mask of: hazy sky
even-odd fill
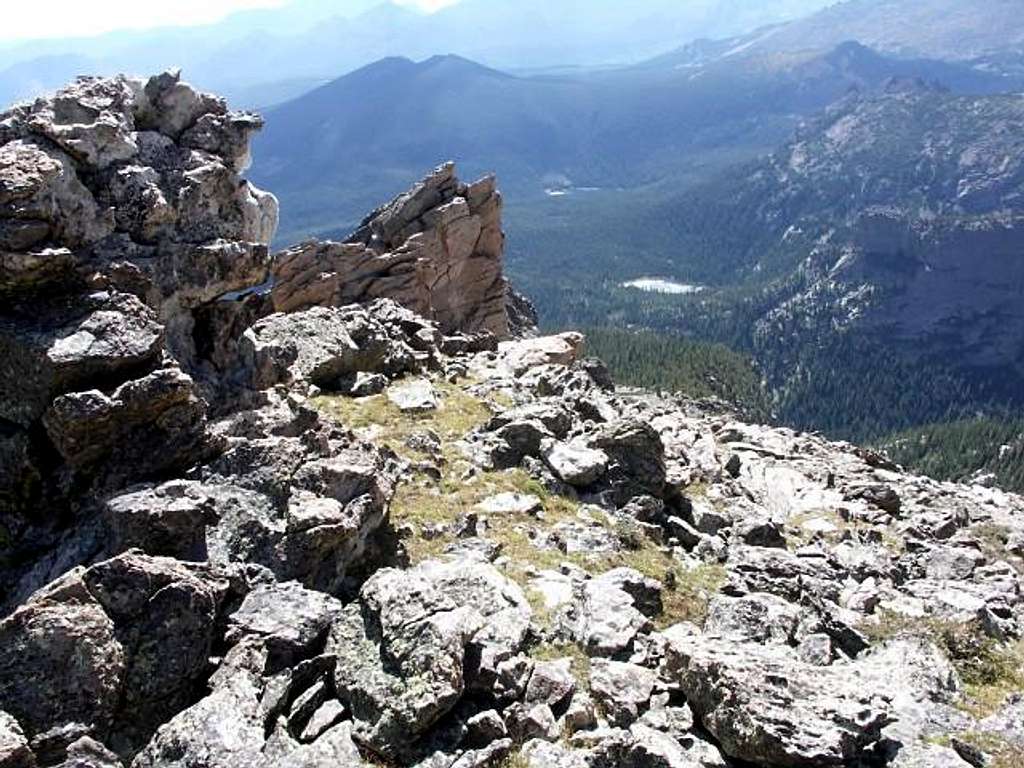
[[[171,25],[189,25],[215,21],[233,11],[250,8],[285,6],[289,0],[175,0],[171,2],[154,2],[150,0],[37,0],[33,2],[13,2],[9,0],[0,0],[5,7],[0,11],[0,39],[22,39],[52,37],[88,36],[123,28],[140,28]],[[432,11],[458,0],[396,0],[401,4]],[[343,8],[347,0],[337,0],[338,8]]]

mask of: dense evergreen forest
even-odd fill
[[[952,480],[973,480],[988,475],[994,477],[995,484],[1003,489],[1024,492],[1024,419],[977,418],[927,426],[910,430],[880,442],[879,446],[897,462],[933,477]]]
[[[749,358],[720,344],[708,344],[650,332],[602,328],[593,328],[586,331],[588,352],[604,360],[619,383],[682,394],[697,399],[718,399],[755,419],[766,420],[769,416],[758,372]]]

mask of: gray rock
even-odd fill
[[[875,685],[866,685],[854,667],[814,667],[803,664],[786,648],[752,645],[691,635],[669,641],[666,651],[666,670],[676,676],[694,713],[729,756],[746,761],[782,766],[843,765],[862,755],[865,749],[881,740],[882,729],[892,721],[889,706]]]
[[[794,641],[799,621],[799,608],[774,595],[763,593],[755,593],[738,598],[721,595],[716,596],[709,602],[705,633],[742,642],[790,644]]]
[[[22,728],[14,717],[0,710],[0,765],[4,768],[36,768],[36,759],[30,748]]]
[[[258,586],[247,594],[240,607],[230,616],[226,640],[233,645],[248,637],[257,637],[265,645],[273,660],[270,664],[275,667],[290,666],[300,659],[309,657],[325,640],[330,627],[342,615],[343,607],[340,601],[322,593],[306,589],[294,582]]]
[[[174,557],[179,559],[201,561],[207,559],[206,528],[219,520],[213,499],[198,482],[173,481],[163,485],[136,490],[108,499],[105,506],[105,518],[115,540],[114,546],[117,551],[138,548],[151,555]]]
[[[530,741],[523,747],[522,754],[528,768],[589,768],[588,755],[584,751],[569,749],[563,745],[537,739]]]
[[[505,724],[498,712],[494,710],[487,710],[473,716],[466,721],[467,736],[463,739],[463,744],[471,748],[480,748],[485,747],[493,742],[507,739],[508,733]]]
[[[644,605],[644,593],[638,593],[639,598],[622,588],[632,583],[644,583],[644,578],[639,573],[625,574],[612,572],[586,582],[573,608],[573,635],[590,656],[614,658],[627,654],[639,634],[651,630],[651,620],[639,608]],[[624,579],[628,575],[632,578]]]
[[[572,486],[585,487],[597,481],[607,470],[609,459],[605,452],[580,445],[546,440],[541,449],[544,460],[560,479]]]
[[[534,515],[543,510],[543,505],[540,499],[533,495],[508,492],[486,498],[477,505],[480,510],[488,514],[501,515]]]
[[[331,630],[327,649],[338,656],[335,680],[339,696],[353,712],[356,739],[383,755],[395,755],[410,745],[454,706],[469,685],[482,685],[489,690],[499,675],[499,664],[512,658],[524,644],[531,612],[521,591],[490,566],[479,562],[430,562],[408,571],[381,570],[364,585],[359,602],[349,606]]]
[[[98,390],[64,394],[54,400],[43,418],[47,435],[62,458],[76,474],[86,477],[100,476],[107,485],[119,486],[133,479],[187,468],[208,454],[209,448],[206,430],[206,409],[192,378],[176,368],[162,368],[140,379],[126,382],[107,395]]]
[[[797,650],[800,660],[805,663],[816,666],[828,666],[832,661],[835,655],[831,638],[826,634],[811,634],[801,640]]]
[[[313,742],[331,727],[343,720],[346,713],[344,706],[335,699],[328,699],[318,707],[302,728],[299,738],[301,742],[306,743]]]
[[[154,737],[134,759],[132,768],[233,768],[264,765],[262,753],[265,739],[264,723],[258,708],[262,684],[258,673],[262,665],[258,652],[251,646],[236,646],[214,679],[212,692],[196,704],[181,712],[160,727]]]
[[[504,711],[505,722],[509,733],[515,741],[521,743],[535,739],[540,739],[553,742],[558,740],[560,733],[557,721],[550,707],[544,703],[530,704],[515,703]]]
[[[563,713],[577,688],[577,682],[571,671],[572,660],[567,658],[551,661],[536,663],[526,689],[525,701],[528,705],[542,703],[549,706],[553,712]]]
[[[388,400],[404,412],[413,413],[429,412],[438,409],[440,402],[437,392],[429,381],[422,379],[416,379],[391,386],[387,393]]]
[[[215,625],[230,585],[207,567],[129,553],[86,569],[76,569],[39,592],[12,615],[0,622],[0,697],[32,736],[70,724],[84,724],[110,736],[107,744],[123,755],[142,745],[156,727],[192,699],[194,687],[204,675],[215,637]]]
[[[89,737],[85,736],[70,744],[67,749],[67,757],[59,768],[122,768],[123,764],[120,758],[105,747],[100,743]]]
[[[624,504],[635,495],[663,496],[665,492],[666,472],[664,449],[660,436],[649,424],[632,420],[622,420],[603,426],[588,440],[589,447],[601,450],[607,454],[610,460],[608,480],[616,490],[617,500]]]
[[[244,334],[240,342],[242,361],[251,374],[253,387],[263,389],[282,383],[307,382],[326,390],[343,389],[356,373],[383,373],[394,375],[416,369],[415,353],[402,338],[393,338],[386,326],[377,321],[363,309],[354,307],[338,308],[315,307],[305,311],[292,314],[275,314],[258,322]]]
[[[614,726],[626,728],[636,722],[648,707],[657,681],[657,673],[653,670],[632,664],[601,659],[595,659],[591,662],[590,687],[593,695]]]
[[[97,387],[108,388],[111,382],[124,382],[137,372],[157,363],[165,339],[154,312],[132,295],[100,292],[70,300],[52,300],[41,305],[37,302],[20,316],[0,314],[0,354],[9,365],[0,381],[0,417],[27,428],[38,420],[56,396],[70,392]]]

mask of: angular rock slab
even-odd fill
[[[86,725],[123,755],[142,745],[156,727],[188,702],[205,671],[212,649],[219,612],[231,585],[208,567],[129,553],[86,569],[78,568],[43,589],[0,624],[0,696],[31,737],[74,724]]]
[[[793,652],[785,648],[760,646],[684,633],[676,635],[669,630],[666,651],[665,671],[679,683],[691,708],[728,756],[753,763],[788,767],[845,765],[864,755],[865,750],[880,740],[882,729],[892,721],[889,705],[870,680],[859,675],[855,666],[814,667],[798,661]]]
[[[408,571],[380,570],[364,585],[359,601],[348,606],[331,630],[326,650],[337,656],[335,683],[339,696],[353,713],[355,739],[379,754],[390,756],[400,755],[456,704],[469,684],[496,672],[498,664],[516,654],[525,642],[531,611],[520,589],[498,573],[492,566],[475,561],[430,561]]]
[[[279,254],[274,267],[274,288],[271,295],[276,312],[290,312],[315,306],[341,306],[386,297],[438,323],[445,333],[483,331],[505,339],[509,334],[509,313],[506,307],[507,284],[503,276],[504,236],[501,229],[502,200],[492,176],[466,186],[456,178],[454,164],[449,163],[438,168],[410,190],[371,214],[346,243],[312,241]]]

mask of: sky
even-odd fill
[[[234,11],[252,8],[278,7],[287,4],[287,0],[175,0],[171,2],[153,2],[149,0],[49,0],[34,2],[13,2],[9,0],[0,0],[5,7],[0,12],[0,40],[9,40],[89,36],[120,29],[128,29],[201,24],[215,21]],[[457,0],[396,0],[400,4],[432,12]],[[337,0],[340,8],[347,0]]]

